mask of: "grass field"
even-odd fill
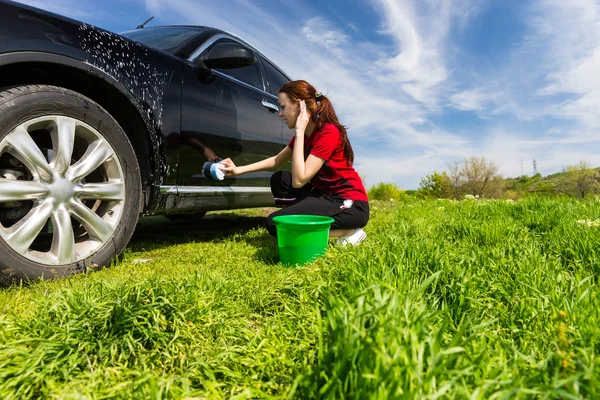
[[[440,201],[373,202],[367,240],[357,248],[338,248],[332,244],[323,258],[305,267],[293,269],[279,265],[276,244],[263,227],[265,209],[210,214],[200,223],[171,222],[159,217],[143,219],[121,261],[111,268],[67,279],[0,291],[0,398],[121,399],[204,398],[329,398],[333,399],[452,398],[478,399],[561,398],[600,398],[600,301],[598,290],[600,228],[593,222],[600,219],[600,201],[534,198],[515,202],[493,201]]]

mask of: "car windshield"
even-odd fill
[[[133,30],[121,33],[121,35],[151,47],[167,52],[172,53],[182,45],[189,39],[199,33],[199,30],[185,27],[162,27],[160,28],[146,28]]]

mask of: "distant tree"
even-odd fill
[[[594,193],[598,193],[600,190],[598,171],[593,168],[589,162],[581,160],[579,164],[567,166],[565,178],[559,183],[559,190],[576,196],[580,198],[584,198],[588,195]]]
[[[451,187],[452,197],[456,198],[460,197],[465,193],[462,193],[462,181],[461,166],[457,161],[454,164],[449,166],[448,174],[449,180]]]
[[[482,196],[493,191],[491,186],[498,185],[498,167],[494,162],[486,160],[484,157],[473,157],[475,156],[466,159],[461,170],[463,181],[463,186],[469,194]]]
[[[446,172],[439,173],[435,171],[431,174],[426,176],[426,178],[422,179],[416,194],[418,197],[425,198],[448,198],[453,196],[453,186],[449,176]]]
[[[455,197],[461,197],[466,194],[482,197],[495,198],[501,197],[505,187],[505,181],[498,172],[499,168],[493,161],[487,160],[483,157],[477,157],[473,156],[464,160],[463,164],[456,163],[449,168],[449,179],[453,188]]]
[[[396,185],[392,183],[379,183],[371,188],[368,192],[368,196],[370,200],[391,200],[395,201],[400,200],[405,196],[404,191]]]
[[[501,198],[504,194],[506,186],[505,180],[501,175],[497,175],[492,177],[491,181],[489,183],[485,188],[483,192],[485,197],[490,198]]]
[[[549,196],[561,195],[561,190],[552,182],[541,180],[529,187],[528,192],[530,194]]]
[[[519,177],[518,181],[521,183],[525,183],[528,184],[536,181],[542,178],[540,173],[538,173],[532,176],[523,175]]]

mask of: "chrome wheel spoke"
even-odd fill
[[[83,225],[90,237],[103,243],[105,243],[110,237],[114,231],[114,228],[95,213],[83,204],[75,200],[70,207],[71,214],[75,218]]]
[[[111,240],[118,226],[123,223],[122,216],[125,211],[124,203],[127,193],[124,176],[118,153],[97,129],[78,119],[59,115],[46,115],[27,120],[11,131],[0,141],[0,156],[9,155],[5,173],[0,174],[0,207],[10,207],[10,211],[0,213],[0,240],[28,261],[50,268],[72,264],[91,256]],[[52,154],[49,162],[45,152],[51,139],[51,148],[46,151]],[[46,232],[49,218],[53,230]]]
[[[45,157],[38,146],[33,140],[24,126],[21,125],[11,132],[5,139],[5,140],[12,149],[11,153],[27,166],[30,171],[40,179],[48,181],[52,179],[53,173]]]
[[[51,252],[57,256],[57,264],[60,265],[69,264],[76,261],[75,242],[73,229],[70,215],[68,211],[64,210],[55,210],[52,217],[54,232]]]
[[[82,199],[109,200],[124,200],[124,184],[121,182],[108,182],[106,183],[88,183],[81,186],[80,193],[81,193],[79,197]]]
[[[76,123],[75,119],[64,117],[56,117],[57,129],[52,130],[52,137],[54,156],[51,164],[53,169],[62,174],[64,174],[68,169],[70,165],[74,146]]]
[[[34,208],[18,222],[7,230],[8,234],[5,240],[14,250],[23,255],[27,252],[33,242],[37,237],[46,223],[51,214],[54,205],[50,202],[44,202]]]
[[[77,181],[87,176],[95,170],[113,155],[115,155],[110,145],[106,140],[99,139],[90,144],[90,145],[85,153],[80,160],[68,169],[67,174],[73,181]]]
[[[36,200],[41,198],[47,193],[48,189],[44,186],[34,181],[23,181],[1,178],[0,179],[0,203],[5,202],[32,200]]]

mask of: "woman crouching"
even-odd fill
[[[278,98],[280,111],[279,115],[296,134],[279,154],[264,160],[244,166],[237,166],[229,159],[223,160],[221,169],[228,175],[240,175],[246,173],[279,168],[287,161],[292,160],[291,172],[279,171],[271,176],[271,190],[277,204],[286,206],[268,216],[267,228],[271,235],[276,236],[276,229],[273,222],[273,217],[283,215],[314,215],[327,216],[334,219],[330,232],[330,237],[337,237],[340,244],[359,244],[367,235],[362,229],[367,224],[369,217],[369,209],[368,198],[361,179],[353,167],[354,155],[345,127],[339,122],[331,102],[305,80],[287,82],[279,91]]]

